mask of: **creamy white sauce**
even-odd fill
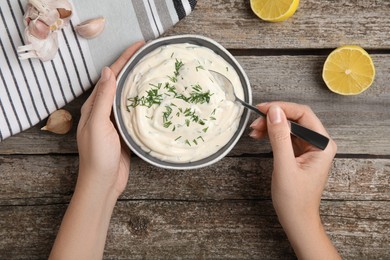
[[[228,142],[237,130],[243,110],[240,105],[227,99],[223,86],[219,86],[208,70],[216,71],[226,76],[234,85],[236,95],[241,98],[244,96],[242,86],[238,75],[231,65],[213,51],[205,47],[185,43],[168,45],[158,48],[147,55],[136,65],[126,79],[122,97],[122,116],[129,134],[140,147],[154,157],[169,162],[183,163],[200,160],[214,154]],[[149,100],[154,99],[154,104]]]

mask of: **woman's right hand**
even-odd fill
[[[272,102],[258,105],[259,110],[267,114],[267,118],[259,118],[252,123],[253,130],[250,135],[255,139],[259,139],[268,135],[272,146],[274,158],[274,169],[272,177],[272,201],[280,222],[286,232],[298,258],[321,259],[340,259],[337,251],[327,237],[322,225],[319,212],[321,197],[327,181],[330,168],[337,149],[335,142],[331,139],[326,149],[322,151],[299,139],[291,136],[289,124],[287,118],[329,137],[327,132],[320,121],[309,107],[293,103],[279,102]]]

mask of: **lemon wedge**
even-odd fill
[[[266,21],[273,22],[280,22],[286,20],[290,17],[295,13],[297,9],[299,4],[299,0],[250,0],[251,7],[254,13],[260,18]]]
[[[323,72],[322,76],[328,88],[334,92],[343,95],[353,95],[360,94],[371,86],[375,77],[375,69],[374,64],[369,54],[362,48],[358,46],[342,46],[331,52],[327,58],[323,67]]]

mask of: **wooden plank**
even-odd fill
[[[173,171],[157,168],[146,163],[137,158],[132,159],[132,168],[127,188],[121,199],[154,200],[184,200],[188,201],[266,199],[270,199],[270,193],[272,166],[272,159],[255,157],[231,158],[227,157],[213,166],[191,171]],[[0,205],[26,205],[54,203],[67,203],[73,191],[77,176],[78,160],[77,156],[0,156]],[[390,201],[390,159],[335,159],[323,198],[329,200],[339,200]]]
[[[179,201],[119,201],[115,209],[109,230],[104,259],[125,259],[146,258],[152,259],[193,258],[265,259],[293,259],[294,255],[283,231],[277,220],[271,202],[267,201],[209,201],[201,202]],[[324,224],[331,239],[345,259],[387,259],[390,255],[388,247],[390,240],[388,234],[390,225],[389,214],[389,202],[377,202],[374,207],[371,202],[351,202],[323,202],[321,209]],[[45,205],[43,206],[0,206],[0,228],[2,236],[0,243],[0,259],[40,259],[47,258],[65,209],[67,205]],[[379,218],[372,213],[378,210],[384,214],[385,218]]]
[[[229,48],[251,49],[255,48],[274,49],[284,49],[333,48],[347,44],[357,44],[369,49],[390,49],[389,31],[390,17],[390,1],[342,0],[338,1],[326,0],[321,1],[311,0],[301,1],[299,8],[293,17],[281,23],[270,23],[264,22],[255,16],[250,7],[249,1],[233,0],[229,1],[221,0],[199,0],[195,11],[172,29],[165,35],[187,34],[185,33],[205,35],[212,38]]]
[[[372,55],[377,69],[377,76],[372,88],[357,96],[340,96],[329,91],[321,79],[322,67],[326,56],[241,56],[237,58],[247,73],[252,85],[253,97],[253,103],[276,100],[282,100],[306,104],[312,107],[338,144],[338,152],[344,154],[357,154],[390,155],[390,139],[387,132],[390,128],[390,89],[387,84],[390,80],[390,61],[387,55]],[[25,132],[10,138],[0,144],[0,154],[36,154],[59,153],[77,153],[77,146],[75,137],[80,108],[87,96],[85,95],[66,107],[76,117],[72,133],[64,136],[60,136],[40,131],[45,122]],[[272,152],[268,141],[254,142],[249,136],[249,127],[230,155],[255,154]],[[253,114],[251,120],[256,119]]]
[[[376,66],[377,74],[375,82],[371,88],[357,96],[341,96],[329,91],[321,77],[323,64],[326,58],[325,56],[271,56],[260,57],[246,56],[238,58],[250,80],[253,92],[253,104],[277,100],[306,104],[314,110],[338,145],[338,152],[345,154],[367,154],[390,155],[390,138],[388,138],[388,132],[390,128],[390,90],[387,85],[390,80],[390,63],[387,55],[373,55],[373,59]],[[235,149],[234,153],[255,153],[256,151],[265,152],[270,150],[269,146],[262,143],[255,143],[248,137],[244,137]]]

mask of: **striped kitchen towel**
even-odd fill
[[[59,32],[59,51],[53,60],[44,63],[37,59],[29,60],[18,60],[17,47],[25,44],[23,36],[24,29],[23,18],[27,0],[0,0],[0,141],[29,128],[46,118],[49,114],[70,102],[94,85],[99,77],[98,73],[102,67],[112,64],[124,49],[133,43],[142,39],[146,41],[156,38],[191,12],[196,4],[196,0],[93,0],[73,1],[74,11],[69,25]],[[106,19],[106,27],[103,33],[99,37],[92,40],[86,40],[77,36],[73,27],[82,21],[104,15]]]

